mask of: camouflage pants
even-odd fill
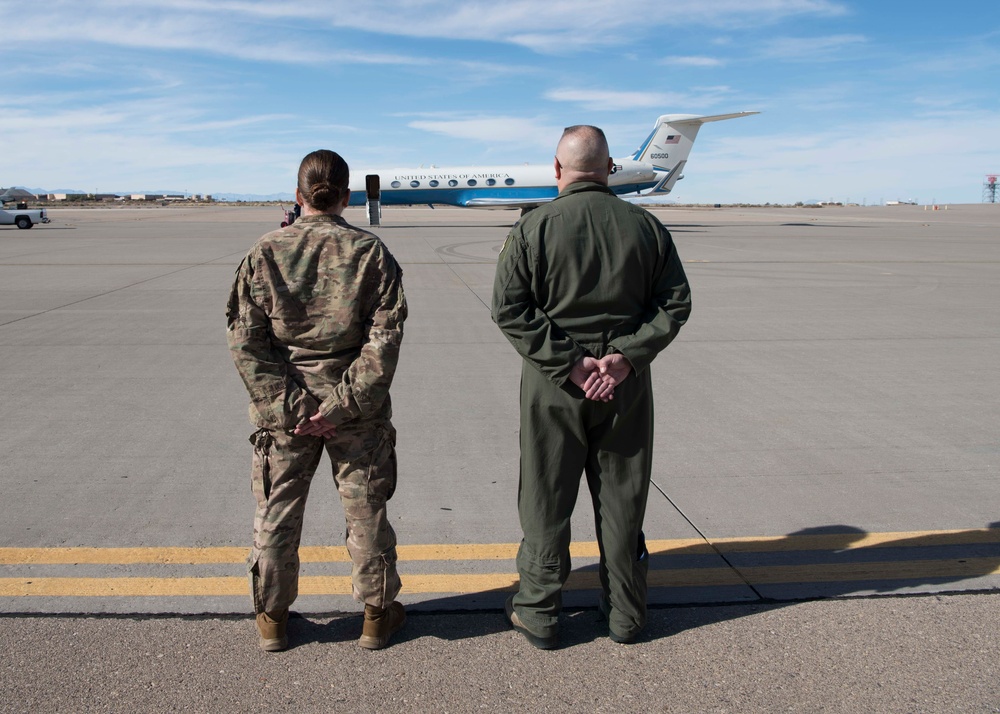
[[[342,427],[334,438],[329,440],[262,429],[253,434],[249,440],[253,443],[252,486],[257,503],[254,525],[254,544],[247,560],[255,611],[278,615],[288,610],[298,595],[299,549],[306,500],[311,482],[325,447],[330,457],[347,524],[346,546],[352,560],[352,581],[354,598],[367,604],[383,607],[395,599],[401,586],[396,569],[396,537],[386,515],[386,503],[396,488],[395,429],[386,422],[361,429]]]

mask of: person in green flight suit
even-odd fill
[[[677,335],[691,310],[690,288],[670,234],[651,213],[616,197],[606,184],[614,166],[603,131],[595,126],[567,127],[557,146],[554,167],[559,193],[554,200],[526,214],[510,231],[499,258],[492,297],[492,318],[523,359],[520,392],[520,471],[518,507],[523,537],[517,555],[520,589],[506,603],[507,618],[534,646],[546,649],[557,647],[561,591],[570,571],[570,521],[583,472],[592,497],[600,555],[601,611],[608,620],[610,637],[616,642],[633,643],[645,625],[648,558],[642,529],[651,475],[653,432],[653,400],[649,364]]]

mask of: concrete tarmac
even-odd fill
[[[694,290],[693,318],[653,367],[658,435],[646,532],[651,545],[652,624],[647,639],[631,648],[610,645],[596,620],[593,520],[584,488],[574,521],[574,561],[562,651],[538,654],[505,627],[499,608],[516,581],[517,384],[521,362],[488,317],[495,259],[516,212],[386,208],[378,233],[401,262],[411,312],[393,393],[401,480],[389,511],[401,542],[402,599],[414,615],[401,642],[385,653],[358,653],[340,510],[331,478],[316,477],[306,520],[299,647],[273,658],[254,652],[244,565],[252,516],[245,394],[227,353],[223,309],[236,265],[255,239],[281,221],[278,208],[238,207],[50,210],[53,223],[26,231],[0,228],[0,379],[6,405],[0,416],[0,479],[5,495],[0,531],[0,667],[5,710],[251,709],[286,700],[302,710],[375,710],[412,705],[446,711],[493,709],[671,711],[998,711],[995,598],[1000,585],[1000,524],[997,477],[1000,448],[1000,209],[971,204],[934,211],[915,206],[656,210],[673,233]],[[365,674],[373,660],[392,682],[383,689]],[[351,209],[347,219],[363,226],[362,212]]]

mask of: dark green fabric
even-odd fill
[[[562,604],[561,590],[570,571],[570,521],[582,476],[585,472],[592,497],[601,556],[600,579],[609,603],[610,626],[617,635],[631,638],[645,626],[647,566],[642,530],[650,479],[653,433],[653,401],[648,364],[672,341],[690,313],[690,290],[669,232],[651,214],[620,199],[599,183],[582,182],[566,187],[554,201],[531,212],[512,228],[498,261],[492,304],[492,317],[524,360],[521,381],[521,456],[518,507],[524,537],[517,558],[521,587],[512,601],[519,617],[532,631],[544,635],[554,634]],[[629,359],[634,371],[616,390],[611,403],[588,401],[568,377],[575,363],[587,354],[600,358],[616,350]]]
[[[602,358],[609,350],[623,353],[638,373],[646,369],[655,356],[673,340],[690,313],[690,289],[669,232],[647,211],[618,198],[601,184],[584,182],[568,186],[554,201],[530,212],[511,230],[500,256],[492,300],[492,317],[518,352],[556,384],[566,383],[573,364],[588,353]]]
[[[517,559],[521,587],[513,602],[523,622],[537,632],[553,631],[562,605],[561,590],[570,571],[570,522],[580,485],[581,475],[585,472],[594,505],[596,530],[600,553],[600,580],[614,607],[612,617],[616,632],[627,635],[644,627],[646,614],[646,559],[636,559],[648,495],[653,439],[653,404],[649,372],[627,379],[619,388],[613,401],[606,403],[580,399],[548,381],[536,370],[525,364],[521,384],[521,476],[519,484],[518,506],[523,536]]]

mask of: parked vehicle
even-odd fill
[[[292,209],[286,210],[282,207],[284,218],[280,225],[282,228],[292,224],[301,214],[301,207],[296,203]]]
[[[50,220],[45,209],[19,209],[0,209],[0,225],[15,225],[20,229],[29,229],[36,223],[49,223]]]

